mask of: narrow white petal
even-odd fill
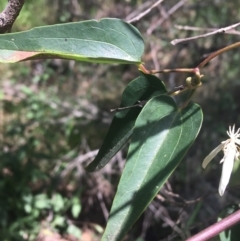
[[[240,131],[240,128],[238,128],[237,133],[236,131],[235,135],[239,135]]]
[[[240,140],[239,139],[235,139],[235,143],[239,145],[240,145]]]
[[[205,169],[208,164],[218,153],[219,152],[222,150],[225,144],[226,143],[222,143],[214,149],[203,161],[202,165],[203,169],[204,167]]]
[[[225,158],[223,157],[220,162],[220,164],[224,162]]]
[[[235,132],[235,123],[232,128],[232,134],[236,133]]]
[[[221,196],[223,195],[226,188],[229,182],[230,178],[234,163],[234,159],[236,154],[236,150],[234,145],[229,144],[227,148],[227,150],[224,157],[222,171],[219,187],[219,193]]]
[[[235,124],[231,130],[231,126],[229,126],[229,130],[227,131],[226,131],[229,137],[231,137],[232,134],[234,134]]]

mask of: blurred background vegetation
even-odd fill
[[[0,64],[0,236],[2,241],[36,240],[41,241],[64,240],[99,241],[102,234],[125,160],[127,148],[118,153],[104,169],[95,173],[86,173],[84,166],[94,158],[108,129],[112,116],[109,109],[118,107],[123,90],[130,81],[139,75],[137,67],[125,65],[104,65],[80,63],[72,61],[56,60],[43,60],[8,65]],[[213,60],[203,69],[204,85],[197,90],[194,100],[202,106],[204,115],[203,127],[197,140],[170,179],[134,226],[126,238],[128,241],[181,240],[201,230],[217,220],[218,214],[224,207],[231,203],[239,203],[238,182],[234,182],[223,197],[219,197],[217,190],[221,169],[218,161],[212,163],[206,171],[202,170],[201,163],[205,156],[226,137],[225,130],[234,123],[240,128],[239,104],[240,83],[239,50],[233,50]],[[239,41],[239,35],[220,34],[174,46],[169,43],[174,39],[193,36],[204,32],[183,30],[178,25],[205,28],[217,28],[230,25],[239,21],[240,1],[208,0],[169,0],[164,2],[139,21],[133,23],[143,35],[146,45],[143,61],[148,69],[157,69],[183,67],[194,67],[208,54],[229,44]],[[156,1],[130,0],[121,1],[99,0],[41,0],[26,2],[20,15],[13,27],[12,32],[27,30],[33,27],[58,23],[113,17],[128,20],[150,7]],[[187,76],[183,74],[173,73],[159,76],[170,89],[181,84]],[[1,11],[7,5],[7,0],[0,2]]]

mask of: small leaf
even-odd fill
[[[135,121],[142,109],[143,108],[138,107],[134,107],[136,108],[126,109],[127,110],[117,112],[114,117],[108,132],[100,149],[96,157],[91,164],[87,167],[87,171],[95,171],[100,169],[108,163],[111,159],[124,145],[131,136],[133,132]],[[120,107],[125,107],[133,105],[137,103],[137,101],[148,100],[154,96],[161,94],[166,93],[166,89],[161,80],[156,77],[152,75],[143,75],[130,82],[124,91],[122,97],[122,101]]]
[[[194,226],[194,222],[196,218],[199,213],[203,203],[202,202],[201,200],[200,202],[198,202],[196,206],[195,206],[188,219],[185,225],[185,230],[191,229],[190,228],[193,224]]]
[[[144,43],[141,35],[137,29],[131,25],[119,19],[113,19],[107,18],[99,21],[95,20],[63,24],[59,24],[50,26],[38,27],[31,30],[17,33],[4,34],[0,35],[0,62],[11,63],[33,59],[56,58],[71,59],[81,61],[104,63],[132,63],[137,64],[141,63],[141,59],[144,49]]]
[[[24,207],[25,212],[27,213],[31,213],[32,209],[32,206],[29,204],[25,204]]]
[[[202,113],[200,107],[195,104],[190,105],[182,110],[177,109],[175,102],[170,96],[159,96],[153,98],[147,103],[138,117],[135,125],[131,143],[129,149],[126,165],[124,169],[112,207],[106,229],[103,236],[102,241],[109,241],[111,240],[118,241],[122,240],[127,232],[159,191],[163,185],[177,166],[196,137],[201,126],[202,120]]]
[[[99,232],[97,233],[101,234],[105,231],[104,230],[100,225],[96,224],[92,224],[92,226],[96,232]]]
[[[76,226],[72,224],[70,224],[67,229],[67,233],[72,235],[76,237],[76,238],[80,238],[82,233],[81,234],[81,230]]]
[[[51,201],[53,208],[55,212],[59,212],[63,210],[65,208],[65,204],[64,199],[59,193],[58,193],[54,194],[54,195]]]
[[[240,233],[240,224],[238,224],[220,233],[219,236],[221,241],[239,241]],[[235,204],[232,204],[228,206],[220,213],[218,220],[219,221],[224,218],[235,212],[239,210],[239,205]]]
[[[74,198],[72,201],[73,204],[72,205],[71,211],[74,218],[77,218],[79,215],[81,211],[81,204],[79,198],[75,197]]]
[[[55,226],[64,227],[66,226],[66,218],[62,216],[56,215],[54,218],[53,222],[51,223],[53,227],[54,226],[55,228]]]
[[[35,196],[34,199],[34,206],[38,209],[45,209],[50,208],[50,201],[46,194],[39,194]]]

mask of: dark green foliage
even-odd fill
[[[236,224],[236,225],[227,230],[226,230],[219,234],[220,240],[221,241],[238,241],[240,236],[240,225],[238,224]],[[239,205],[235,204],[231,204],[224,208],[224,210],[220,213],[219,217],[219,221],[224,218],[235,212],[239,210]]]
[[[99,230],[93,238],[100,239],[105,222],[100,204],[105,204],[109,210],[116,184],[121,174],[118,168],[114,169],[110,165],[98,172],[88,175],[82,168],[82,164],[74,160],[100,146],[104,134],[109,126],[110,130],[96,159],[90,167],[92,171],[106,164],[131,136],[135,122],[141,111],[140,107],[118,112],[110,126],[108,113],[109,109],[117,107],[123,89],[127,86],[125,93],[127,101],[122,101],[121,106],[128,106],[134,104],[139,100],[147,100],[155,95],[163,93],[162,83],[152,76],[139,77],[141,81],[128,82],[139,75],[136,66],[113,66],[77,63],[72,61],[47,60],[22,63],[15,65],[1,65],[1,77],[0,84],[7,85],[13,83],[9,88],[4,87],[0,89],[0,212],[0,235],[2,240],[34,240],[39,231],[45,224],[59,234],[71,233],[79,237],[81,228],[83,233],[86,226],[88,231]],[[239,127],[239,51],[232,51],[210,63],[203,71],[205,76],[203,88],[198,89],[194,100],[202,105],[206,116],[199,138],[172,176],[167,185],[170,189],[164,187],[160,193],[161,200],[156,198],[128,235],[125,240],[141,240],[182,239],[201,230],[208,225],[216,221],[217,213],[226,202],[239,202],[239,194],[233,189],[230,196],[226,195],[224,199],[220,199],[214,194],[219,181],[220,167],[218,163],[212,165],[214,173],[210,168],[203,173],[200,163],[207,153],[225,138],[227,126],[234,123]],[[187,1],[181,8],[160,24],[154,25],[159,17],[159,8],[155,8],[143,18],[134,24],[144,36],[146,54],[142,57],[148,69],[176,67],[195,67],[205,55],[237,40],[239,35],[217,35],[172,47],[169,43],[173,39],[196,35],[199,32],[179,30],[175,28],[176,24],[211,28],[227,26],[238,20],[240,3],[233,1]],[[151,1],[83,1],[57,0],[49,1],[27,1],[11,32],[27,30],[39,26],[107,17],[126,19],[131,13],[151,5]],[[184,83],[186,75],[174,74],[160,76],[170,90]],[[156,84],[156,90],[146,82],[146,88],[150,87],[149,93],[135,91],[135,87],[146,78]],[[170,0],[162,3],[161,14],[175,6],[176,1]],[[203,205],[196,210],[197,202],[184,202],[200,196]],[[157,191],[146,184],[143,190],[155,192],[148,200],[150,201]],[[135,220],[146,206],[143,200]],[[164,218],[165,214],[174,225],[170,227]],[[95,105],[103,107],[93,116]],[[138,63],[142,54],[142,50],[136,54]],[[84,105],[89,107],[89,112],[82,111]],[[42,9],[41,14],[35,15],[36,9]],[[106,115],[107,121],[98,117]],[[152,167],[151,171],[158,172],[157,168]],[[131,220],[124,231],[130,228]],[[143,191],[137,197],[144,197]],[[103,194],[102,200],[96,195]],[[88,100],[87,104],[82,104],[83,100]],[[85,214],[78,218],[79,212]],[[173,195],[169,195],[165,190],[170,191]],[[124,163],[126,157],[122,151]],[[2,0],[1,7],[6,4]],[[127,122],[121,120],[127,117]]]
[[[116,113],[109,128],[109,130],[100,149],[98,154],[94,160],[87,168],[88,171],[92,171],[97,170],[101,168],[107,164],[110,160],[126,143],[132,135],[135,121],[142,109],[142,107],[134,107],[129,109],[123,110]],[[150,75],[142,75],[129,83],[125,90],[124,90],[120,107],[130,107],[137,104],[142,101],[147,101],[154,96],[166,93],[165,87],[159,79],[154,76]]]
[[[17,33],[5,34],[0,36],[0,62],[7,63],[11,63],[34,59],[63,58],[89,62],[106,63],[126,63],[139,64],[144,50],[144,45],[142,37],[138,30],[131,25],[119,19],[101,19],[100,21],[92,20],[73,23],[62,24],[40,27],[27,31]]]
[[[1,171],[0,176],[0,231],[2,240],[20,240],[24,237],[28,237],[28,240],[34,240],[41,227],[38,222],[47,218],[50,213],[53,215],[49,223],[52,228],[61,229],[67,233],[69,227],[66,214],[67,210],[73,210],[73,216],[77,217],[80,211],[79,206],[79,199],[74,198],[74,194],[78,196],[79,191],[71,193],[71,199],[69,199],[64,194],[57,190],[59,180],[59,176],[64,166],[63,161],[57,170],[53,170],[59,157],[69,151],[68,145],[64,140],[69,128],[68,123],[63,125],[57,121],[67,113],[58,108],[51,107],[50,103],[55,103],[59,100],[51,98],[47,101],[45,93],[41,92],[37,95],[30,89],[26,87],[17,94],[25,96],[22,100],[17,103],[7,101],[3,102],[4,112],[15,117],[11,120],[9,120],[2,134],[4,137],[0,154],[0,167]]]
[[[162,95],[152,98],[144,107],[137,119],[135,124],[132,138],[128,153],[127,160],[111,210],[109,219],[102,241],[122,240],[128,231],[153,199],[180,162],[197,136],[202,124],[202,115],[201,108],[195,104],[189,106],[182,110],[178,110],[174,101],[171,97]]]

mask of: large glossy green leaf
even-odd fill
[[[139,106],[134,108],[128,109],[121,111],[117,112],[114,117],[108,132],[100,149],[96,157],[90,165],[86,169],[89,171],[94,171],[98,170],[107,164],[110,160],[123,146],[131,136],[133,132],[135,121],[142,109]],[[148,100],[153,97],[160,94],[167,93],[165,87],[161,80],[156,77],[152,75],[146,75],[142,74],[141,76],[131,81],[125,89],[122,96],[121,107],[131,106],[137,103],[137,101]]]
[[[57,58],[72,59],[82,61],[105,63],[140,63],[144,48],[144,43],[141,35],[137,29],[131,25],[119,19],[113,19],[107,18],[99,21],[95,20],[63,24],[59,24],[50,26],[38,27],[28,31],[0,35],[0,62],[11,63],[32,59],[51,58]]]
[[[150,100],[137,118],[126,163],[111,210],[109,218],[105,232],[101,241],[117,241],[122,240],[124,236],[155,196],[179,163],[192,143],[195,139],[201,126],[202,120],[202,113],[200,108],[197,104],[192,104],[182,110],[178,109],[173,99],[168,96],[158,96]]]

